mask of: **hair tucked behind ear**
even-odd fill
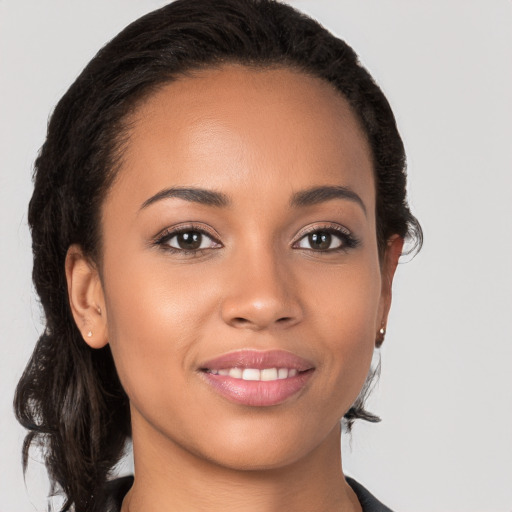
[[[377,198],[377,237],[381,254],[390,236],[412,237],[421,246],[421,229],[407,206],[404,149],[388,102],[349,46],[329,33],[317,23],[289,6],[270,0],[179,0],[134,22],[97,53],[57,105],[49,123],[46,140],[35,163],[34,192],[30,203],[28,219],[32,234],[34,259],[33,280],[44,311],[46,327],[18,385],[15,398],[15,410],[20,423],[29,430],[23,447],[23,461],[26,468],[29,447],[35,442],[43,446],[46,463],[55,493],[62,490],[67,498],[62,510],[94,511],[112,469],[119,460],[130,431],[129,402],[117,376],[109,347],[94,351],[83,340],[73,320],[69,306],[64,268],[66,252],[70,245],[79,244],[92,263],[101,270],[101,206],[122,158],[126,119],[140,101],[161,85],[196,68],[218,67],[228,62],[260,67],[290,67],[329,82],[349,101],[365,132],[373,153]],[[375,417],[366,412],[361,398],[346,414],[347,424],[358,418],[375,421]]]

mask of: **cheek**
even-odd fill
[[[317,274],[314,281],[307,286],[315,293],[310,300],[316,314],[312,314],[314,321],[313,332],[318,333],[325,342],[318,348],[327,352],[329,357],[321,358],[329,368],[325,371],[326,380],[326,389],[334,389],[340,404],[347,409],[356,397],[365,381],[373,355],[380,302],[380,270],[378,262],[361,261],[361,263],[332,271],[325,275]]]
[[[112,265],[105,274],[109,277],[104,284],[108,316],[109,340],[118,372],[123,385],[132,402],[147,401],[149,397],[158,396],[164,386],[182,386],[196,355],[196,340],[200,339],[213,305],[208,289],[201,285],[202,278],[175,279],[179,272],[171,273],[164,260],[160,265],[153,260],[150,265],[143,257],[139,259],[132,257],[129,261],[118,258],[116,266]]]

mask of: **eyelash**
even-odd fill
[[[341,242],[341,246],[333,249],[318,250],[296,247],[300,249],[313,252],[317,254],[330,254],[342,252],[346,252],[347,250],[356,248],[361,242],[351,234],[349,230],[339,225],[333,224],[327,224],[322,226],[313,226],[301,232],[297,240],[294,242],[292,247],[294,247],[308,236],[317,233],[325,233],[336,236]]]
[[[217,249],[222,247],[221,242],[210,232],[199,226],[191,224],[167,229],[162,232],[154,239],[153,244],[162,247],[162,249],[171,253],[186,256],[200,256],[211,249]],[[360,244],[359,240],[352,235],[346,228],[338,225],[329,224],[321,226],[313,226],[301,232],[298,238],[293,243],[291,247],[313,252],[317,254],[328,254],[337,253],[355,248]],[[168,242],[179,235],[192,232],[197,233],[210,239],[213,244],[218,244],[218,247],[199,248],[194,250],[180,249],[168,245]],[[301,241],[315,233],[325,233],[336,236],[341,242],[341,246],[333,249],[318,250],[307,248],[302,248],[297,246]]]
[[[191,224],[167,229],[158,235],[154,241],[154,245],[161,246],[163,250],[167,251],[173,254],[177,254],[185,256],[200,256],[210,249],[216,249],[222,247],[221,242],[210,232],[199,226]],[[206,247],[208,248],[190,250],[184,249],[179,249],[168,245],[168,242],[181,234],[190,233],[190,232],[198,233],[210,239],[214,243],[219,245],[221,247]]]

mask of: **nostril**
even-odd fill
[[[239,324],[245,324],[249,323],[249,320],[245,319],[247,318],[239,317],[235,317],[234,319],[233,317],[233,322]]]
[[[243,327],[251,325],[256,323],[248,319],[243,317],[234,317],[231,322],[233,326]],[[293,320],[292,317],[281,317],[276,319],[275,322],[277,324],[281,324],[281,325],[289,323]]]

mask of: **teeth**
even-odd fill
[[[278,374],[278,372],[276,368],[270,368],[268,369],[264,369],[260,371],[262,381],[270,381],[277,380]]]
[[[242,379],[248,381],[270,381],[281,380],[295,376],[299,373],[297,369],[279,368],[267,368],[260,370],[260,369],[232,367],[234,368],[214,369],[208,371],[215,375],[228,376],[235,379]]]
[[[241,368],[233,368],[229,369],[229,376],[233,378],[241,379],[243,374],[243,372]]]
[[[256,381],[261,380],[261,374],[260,370],[256,369],[246,368],[243,371],[242,378],[243,380],[252,381]]]

